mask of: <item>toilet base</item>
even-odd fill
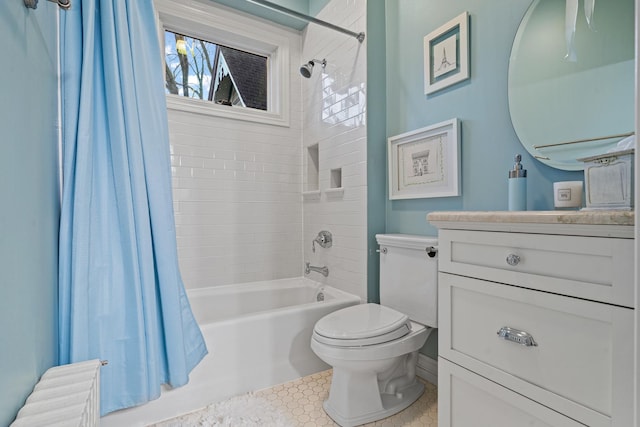
[[[401,389],[395,394],[378,394],[378,407],[368,412],[344,414],[338,412],[332,403],[331,396],[322,404],[326,414],[342,427],[352,427],[379,420],[393,415],[405,409],[415,402],[424,393],[424,385],[415,378],[413,383]]]

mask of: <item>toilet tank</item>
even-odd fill
[[[380,303],[408,315],[412,320],[431,327],[437,327],[437,254],[430,256],[429,249],[433,248],[437,249],[437,239],[433,237],[401,234],[378,234],[376,237],[380,252]]]

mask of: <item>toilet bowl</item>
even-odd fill
[[[424,344],[431,330],[423,325],[410,321],[407,315],[377,304],[364,304],[340,310],[326,316],[317,323],[312,336],[311,348],[321,359],[333,367],[333,374],[329,397],[323,404],[326,413],[341,426],[355,426],[390,416],[408,407],[423,394],[424,386],[415,378],[415,373],[418,351]]]
[[[418,352],[424,344],[433,328],[437,327],[437,240],[428,236],[396,235],[376,235],[380,248],[380,305],[371,303],[348,307],[329,314],[316,323],[311,340],[311,347],[318,357],[334,368],[329,396],[323,406],[326,413],[341,426],[354,426],[388,417],[408,407],[422,395],[425,386],[415,378]]]

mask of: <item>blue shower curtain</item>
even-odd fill
[[[60,364],[97,358],[109,361],[101,370],[101,414],[143,403],[158,397],[161,384],[184,385],[190,372],[207,352],[200,330],[193,317],[178,269],[172,200],[168,132],[161,54],[152,0],[75,0],[70,11],[61,13],[61,44],[63,143],[63,196],[60,237],[59,292]]]

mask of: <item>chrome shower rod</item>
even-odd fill
[[[286,14],[305,21],[320,25],[351,36],[356,38],[361,44],[365,38],[365,33],[363,32],[357,33],[325,21],[316,18],[279,5],[267,0],[246,0],[252,3]]]

